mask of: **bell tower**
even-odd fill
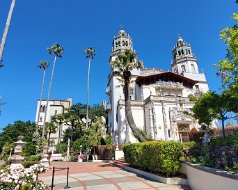
[[[122,29],[118,32],[117,36],[114,36],[112,46],[112,52],[110,53],[114,54],[121,51],[125,51],[126,49],[133,50],[132,40],[130,36]]]
[[[175,46],[172,52],[173,53],[172,72],[177,73],[181,75],[185,75],[183,74],[188,73],[194,74],[199,73],[197,60],[192,51],[191,45],[187,43],[181,38],[183,37],[179,36]]]
[[[185,42],[181,36],[179,35],[178,39],[172,51],[173,59],[171,66],[172,68],[172,72],[178,74],[196,81],[200,81],[195,85],[196,90],[202,91],[205,92],[209,90],[205,75],[205,73],[201,72],[199,72],[198,63],[198,62],[193,52],[190,44]]]

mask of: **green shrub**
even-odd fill
[[[145,170],[148,170],[169,176],[173,176],[177,174],[180,168],[180,158],[182,155],[183,146],[181,143],[172,141],[150,141],[152,142],[138,143],[124,145],[123,149],[125,158],[125,161],[129,163],[133,166],[135,166],[141,168]]]
[[[210,146],[214,147],[223,146],[229,146],[231,145],[236,147],[237,149],[238,147],[238,134],[234,135],[224,137],[226,138],[220,137],[219,137],[212,139],[211,140]]]
[[[190,149],[194,147],[194,145],[195,147],[197,143],[195,141],[191,141],[189,142],[184,142],[183,144],[183,148],[185,148],[186,150],[186,148]]]
[[[76,140],[73,145],[73,147],[72,147],[75,152],[80,152],[81,148],[83,153],[84,153],[88,152],[89,148],[89,143],[87,138],[85,137],[87,136],[82,136],[81,138]]]
[[[198,143],[194,144],[194,146],[187,145],[183,145],[189,147],[188,151],[186,153],[186,160],[206,166],[224,170],[235,171],[237,172],[238,154],[238,135],[236,134],[237,135],[232,135],[225,137],[226,138],[220,137],[212,138],[210,143],[206,144]]]
[[[39,155],[32,155],[29,157],[29,161],[40,161],[41,159],[41,155],[37,154]]]
[[[36,164],[38,164],[38,161],[25,161],[24,163],[23,161],[23,166],[26,168],[28,168],[33,165]]]

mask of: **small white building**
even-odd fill
[[[198,63],[190,45],[185,42],[181,37],[179,37],[172,52],[173,56],[173,60],[171,66],[171,71],[164,71],[156,68],[142,69],[135,69],[131,72],[132,74],[131,82],[129,91],[130,95],[132,112],[134,120],[138,128],[142,130],[153,139],[158,140],[171,140],[182,141],[184,142],[189,140],[188,132],[193,128],[199,129],[200,127],[197,121],[184,113],[186,111],[193,107],[194,103],[190,102],[188,97],[190,94],[197,96],[203,92],[207,92],[209,89],[204,72],[199,72]],[[116,70],[111,67],[109,79],[106,92],[109,98],[109,103],[107,104],[108,116],[108,129],[113,135],[114,142],[118,142],[120,144],[131,142],[137,142],[137,139],[133,135],[127,122],[125,115],[125,109],[123,87],[123,82],[120,77],[116,74]],[[124,30],[120,30],[116,37],[113,38],[112,50],[110,58],[110,63],[115,60],[117,52],[124,51],[127,49],[133,50],[132,39]],[[214,121],[211,127],[218,127],[218,123]]]
[[[68,98],[67,100],[49,100],[48,105],[48,107],[46,115],[46,122],[50,122],[53,116],[61,114],[66,113],[68,108],[69,109],[72,105],[72,98]],[[37,102],[37,107],[35,121],[38,126],[39,127],[41,128],[43,126],[46,108],[46,104],[47,102],[46,100],[42,100],[40,106],[40,101]],[[58,144],[61,141],[63,140],[63,136],[64,132],[69,126],[65,124],[62,124],[62,126],[58,126],[56,133],[53,134],[52,133],[50,138],[54,145]]]

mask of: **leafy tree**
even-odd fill
[[[80,152],[81,147],[82,148],[82,152],[85,153],[87,153],[89,150],[89,142],[87,136],[87,134],[83,134],[85,135],[81,136],[81,138],[77,139],[73,144],[73,150],[76,152]]]
[[[45,75],[47,67],[48,69],[49,63],[49,62],[44,61],[40,61],[39,65],[37,66],[42,70],[43,74],[42,79],[42,83],[41,88],[40,95],[39,110],[41,105],[42,100],[42,96],[44,87]],[[36,130],[38,131],[38,124],[40,116],[40,109],[38,112],[38,117],[37,126]]]
[[[139,142],[144,142],[145,140],[144,136],[141,134],[134,121],[132,113],[130,100],[129,93],[129,88],[131,77],[131,70],[135,69],[136,68],[141,68],[143,67],[143,63],[141,61],[137,61],[136,59],[137,55],[134,51],[130,50],[126,50],[126,51],[118,53],[116,59],[111,63],[113,68],[115,68],[119,71],[116,72],[121,76],[124,81],[124,90],[125,104],[125,108],[126,118],[131,129],[131,130],[136,138],[137,138]]]
[[[72,143],[83,136],[84,134],[85,133],[78,128],[75,128],[75,129],[71,127],[70,127],[67,129],[66,130],[64,134],[64,142],[67,142],[68,138],[69,139],[71,140],[71,144]]]
[[[71,108],[67,111],[71,114],[77,115],[80,119],[85,118],[86,118],[86,109],[87,109],[86,105],[81,103],[77,103],[77,104],[71,106]]]
[[[90,69],[91,61],[95,56],[96,54],[95,49],[91,48],[93,47],[89,47],[84,50],[86,55],[86,57],[88,60],[88,70],[87,85],[87,104],[86,119],[86,128],[88,128],[88,121],[89,117],[88,117],[89,101],[89,87],[90,73]]]
[[[74,142],[73,147],[74,151],[79,151],[80,149],[80,145],[82,145],[83,151],[86,152],[90,149],[88,148],[94,148],[94,152],[95,152],[95,148],[96,146],[101,144],[101,140],[105,134],[104,134],[105,132],[106,124],[103,118],[104,117],[97,117],[96,119],[88,129],[85,129],[84,133],[81,136],[81,137]]]
[[[24,141],[27,142],[31,142],[33,137],[33,133],[35,132],[36,127],[35,123],[29,121],[23,122],[25,121],[16,121],[12,124],[10,124],[3,128],[2,133],[0,133],[0,149],[2,152],[2,149],[5,143],[12,143],[18,140],[18,136],[24,136]]]
[[[222,30],[220,36],[223,41],[224,39],[225,45],[226,43],[227,49],[226,56],[224,60],[220,60],[218,64],[214,65],[217,69],[217,74],[222,77],[223,87],[226,89],[232,90],[237,93],[238,87],[238,26],[236,23],[235,25],[231,27],[227,27]],[[238,19],[238,14],[234,12],[233,17],[233,18],[237,23]]]
[[[231,27],[227,27],[222,30],[220,34],[221,39],[224,41],[226,46],[227,46],[226,55],[224,60],[220,60],[219,63],[214,65],[216,67],[217,71],[217,75],[222,77],[221,78],[223,83],[223,88],[224,92],[220,95],[218,100],[216,100],[220,102],[217,104],[223,107],[217,108],[217,109],[220,114],[219,115],[219,116],[222,121],[223,132],[223,136],[225,135],[224,128],[224,120],[228,119],[227,118],[227,115],[223,115],[222,113],[230,112],[234,112],[237,113],[238,111],[238,56],[238,27],[237,23],[238,19],[238,14],[234,12],[233,17],[233,18],[236,22],[236,24]],[[238,1],[236,0],[236,4]]]
[[[62,144],[58,144],[56,147],[56,152],[62,154],[66,153],[67,151],[67,143],[60,143]]]
[[[107,114],[103,106],[98,104],[96,104],[91,107],[89,107],[89,118],[91,118],[92,122],[94,122],[98,119],[96,118],[103,116],[101,117],[107,118]]]
[[[96,117],[96,121],[94,123],[93,122],[91,126],[88,130],[88,134],[89,146],[94,147],[101,144],[101,139],[104,134],[104,131],[106,127],[106,124],[103,118],[101,117]]]
[[[54,61],[51,75],[50,84],[49,84],[47,100],[46,105],[44,121],[42,134],[42,138],[44,138],[45,130],[46,116],[47,114],[49,101],[50,97],[50,93],[53,79],[55,66],[56,64],[57,58],[61,58],[63,53],[64,53],[64,51],[63,47],[62,47],[57,43],[55,44],[54,44],[49,48],[47,48],[48,51],[50,55],[54,55]]]
[[[46,126],[45,130],[48,135],[48,147],[50,144],[50,138],[52,133],[56,133],[57,129],[57,126],[53,123],[55,122],[46,122],[45,128]]]
[[[25,147],[24,145],[22,153],[25,157],[26,156],[34,155],[36,152],[36,147],[34,143],[32,142],[26,142]]]
[[[67,111],[67,113],[63,114],[64,119],[64,123],[68,124],[66,125],[71,125],[74,129],[78,127],[82,130],[84,129],[83,122],[82,124],[82,119],[86,118],[87,106],[87,105],[81,103],[77,103],[77,104],[71,106]],[[103,106],[98,104],[96,104],[91,107],[89,105],[88,109],[89,107],[88,113],[89,111],[89,117],[91,118],[92,122],[94,122],[96,117],[98,117],[102,116],[106,118],[107,116],[106,111],[105,111]]]
[[[223,135],[224,138],[225,136],[225,122],[228,118],[229,119],[234,117],[227,114],[232,111],[233,104],[230,98],[230,95],[226,93],[218,94],[214,92],[210,91],[197,98],[194,97],[190,97],[190,101],[191,99],[195,104],[193,108],[191,109],[192,113],[191,114],[196,120],[197,118],[200,125],[204,125],[208,128],[213,120],[216,118],[220,119],[222,123]]]
[[[65,123],[68,125],[70,125],[72,129],[74,129],[79,128],[82,132],[83,128],[82,123],[80,116],[76,115],[77,114],[73,112],[69,112],[65,114],[64,115],[65,119]]]
[[[217,114],[213,111],[212,107],[214,107],[214,100],[211,92],[210,91],[206,93],[199,97],[189,96],[190,100],[191,101],[195,103],[195,104],[191,110],[192,112],[190,113],[186,112],[186,114],[190,115],[196,119],[198,120],[198,122],[201,126],[205,126],[208,129],[211,123],[217,116]]]

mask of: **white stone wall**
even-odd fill
[[[118,136],[119,144],[123,143],[122,144],[130,142],[138,142],[136,138],[134,136],[127,122],[125,114],[125,110],[124,101],[120,100],[122,101],[119,101],[118,112]],[[143,104],[140,102],[134,103],[132,100],[132,114],[136,125],[140,130],[144,130],[144,115]]]

